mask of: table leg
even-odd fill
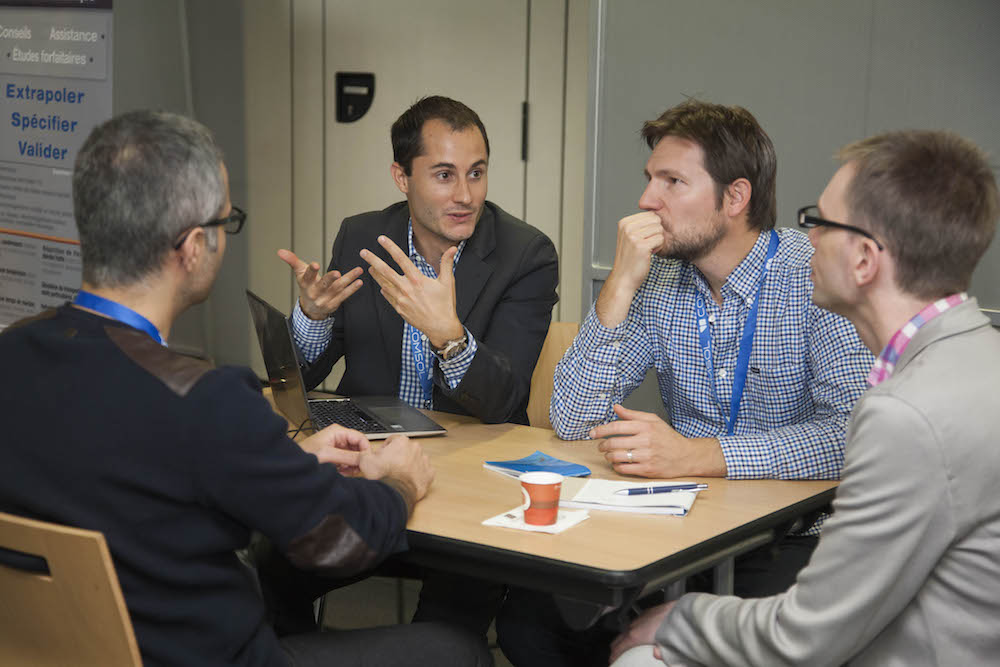
[[[716,565],[713,569],[713,592],[717,595],[732,595],[734,583],[734,557],[729,557]]]
[[[628,626],[630,610],[638,597],[638,590],[623,590],[622,595],[622,604],[612,606],[579,600],[556,594],[554,598],[555,604],[566,625],[572,629],[579,631],[591,628],[606,615],[613,612],[617,617],[617,621],[610,622],[610,625],[620,630]]]
[[[686,591],[686,578],[681,578],[666,586],[664,590],[664,602],[667,602],[679,599]]]

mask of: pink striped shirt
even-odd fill
[[[928,305],[896,332],[876,360],[868,376],[868,384],[874,387],[891,377],[896,364],[907,346],[920,328],[928,322],[951,308],[968,300],[968,293],[962,292],[945,297]]]

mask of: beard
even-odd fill
[[[693,262],[711,253],[726,235],[726,225],[721,215],[715,215],[710,218],[707,226],[689,235],[683,237],[675,236],[668,236],[663,248],[657,253],[661,257],[689,262]]]

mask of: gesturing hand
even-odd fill
[[[278,256],[292,268],[300,291],[299,303],[303,311],[310,319],[321,320],[326,318],[361,287],[362,282],[359,278],[364,270],[360,267],[356,267],[344,275],[335,270],[320,276],[320,265],[315,262],[309,263],[303,262],[291,251],[284,249],[277,250]]]
[[[463,335],[464,329],[457,315],[453,266],[457,248],[452,246],[442,255],[437,279],[432,279],[422,274],[405,253],[389,237],[379,236],[378,240],[404,273],[400,274],[369,250],[361,250],[361,257],[370,264],[369,272],[381,287],[381,293],[404,320],[427,336],[433,348],[441,348],[447,341],[459,338]]]
[[[688,476],[726,476],[726,464],[718,440],[711,438],[685,438],[654,413],[630,410],[616,404],[614,410],[619,419],[592,429],[589,434],[592,439],[608,438],[599,443],[598,448],[617,473],[657,478]]]

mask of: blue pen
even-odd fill
[[[617,495],[642,495],[680,491],[690,491],[707,489],[708,485],[704,483],[687,483],[683,484],[677,484],[666,486],[654,486],[635,488],[622,489],[614,493]]]

